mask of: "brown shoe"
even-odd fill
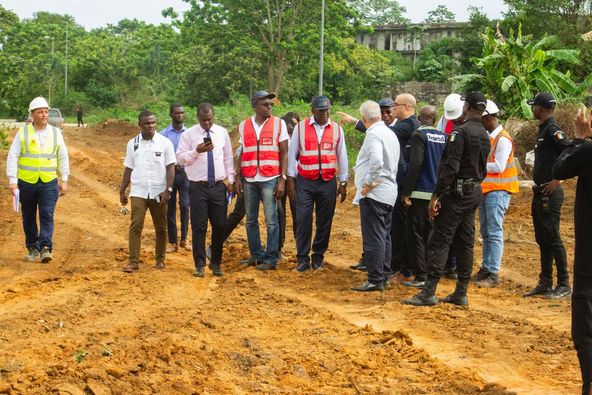
[[[139,266],[137,262],[130,262],[124,267],[123,271],[127,273],[129,273],[140,270],[139,269]]]
[[[159,261],[158,263],[157,261],[154,267],[154,268],[159,269],[164,269],[165,267],[165,265],[163,261]]]
[[[192,247],[191,243],[190,243],[186,240],[181,240],[179,246],[180,248],[184,248],[187,251],[192,251]]]
[[[178,247],[176,243],[173,244],[169,243],[167,248],[166,251],[167,253],[171,253],[176,252],[178,251]]]
[[[400,272],[390,278],[390,282],[394,284],[401,284],[404,282],[408,282],[413,281],[414,277],[415,276],[406,276]]]

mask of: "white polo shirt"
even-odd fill
[[[151,140],[145,140],[141,133],[129,141],[128,141],[124,166],[128,168],[132,169],[130,197],[137,197],[147,199],[154,198],[161,193],[166,190],[166,166],[177,163],[173,145],[171,141],[159,133],[155,133]]]

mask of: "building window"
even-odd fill
[[[384,46],[384,50],[390,50],[391,42],[391,35],[389,34],[387,34],[385,38]]]

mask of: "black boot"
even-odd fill
[[[467,290],[469,281],[467,280],[457,280],[456,285],[455,291],[451,294],[445,297],[438,300],[443,303],[449,303],[454,304],[460,306],[468,306]]]
[[[403,304],[418,306],[433,306],[437,304],[438,300],[435,295],[435,291],[439,280],[439,278],[433,277],[428,277],[421,292],[414,296],[408,299],[403,300],[402,303]]]

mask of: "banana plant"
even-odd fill
[[[502,35],[499,30],[495,32],[490,28],[482,35],[484,44],[482,57],[472,59],[480,73],[454,77],[457,91],[477,83],[482,89],[493,100],[501,104],[509,115],[515,115],[531,118],[532,114],[531,108],[526,101],[539,92],[551,92],[559,102],[566,101],[576,101],[582,98],[592,85],[592,74],[580,83],[574,82],[570,70],[562,71],[561,68],[580,63],[579,50],[569,49],[554,49],[558,42],[556,36],[546,36],[537,41],[529,35],[523,35],[520,24],[517,31],[510,30],[507,36]]]

